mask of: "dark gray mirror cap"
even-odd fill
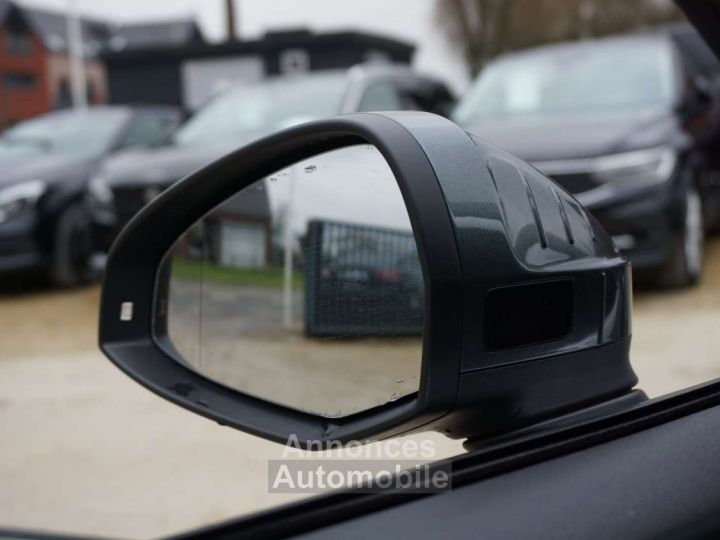
[[[638,381],[629,364],[631,285],[628,263],[620,257],[606,233],[572,196],[525,162],[467,133],[450,121],[426,112],[352,114],[300,125],[249,144],[183,179],[155,200],[130,222],[111,250],[103,289],[100,322],[100,347],[117,366],[141,384],[170,401],[223,424],[284,443],[293,434],[301,443],[379,439],[420,430],[437,429],[453,437],[490,437],[609,400],[630,391]],[[330,420],[257,399],[204,378],[159,346],[157,329],[164,327],[164,303],[168,277],[161,267],[163,256],[179,236],[204,214],[247,185],[304,158],[357,143],[372,143],[384,155],[398,182],[412,223],[425,280],[425,324],[419,393],[352,416]]]

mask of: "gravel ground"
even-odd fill
[[[0,283],[0,526],[15,527],[115,537],[148,537],[165,535],[286,502],[294,497],[267,493],[266,460],[281,457],[282,446],[227,429],[182,410],[150,394],[123,376],[96,349],[96,313],[99,293],[96,287],[70,291],[51,291],[26,276]],[[638,291],[635,300],[632,359],[643,389],[653,397],[720,376],[720,238],[709,244],[705,281],[699,287],[685,291]],[[439,458],[462,451],[459,443],[431,434]]]

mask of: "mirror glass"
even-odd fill
[[[167,293],[166,338],[161,339],[176,357],[206,377],[250,395],[324,417],[343,417],[393,401],[418,391],[421,362],[424,298],[423,276],[409,217],[395,177],[382,155],[374,146],[356,145],[314,156],[253,183],[206,215],[179,239],[166,258],[165,271],[171,273]]]

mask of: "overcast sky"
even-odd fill
[[[248,38],[259,36],[269,29],[304,27],[317,30],[346,29],[355,28],[401,38],[414,43],[418,47],[415,58],[415,66],[418,70],[444,78],[457,90],[463,90],[467,84],[464,68],[456,52],[451,48],[437,28],[434,13],[435,0],[236,0],[236,10],[239,18],[238,25],[241,36]],[[224,0],[75,0],[81,13],[124,22],[186,17],[197,19],[209,40],[222,40],[224,29]],[[69,0],[20,0],[20,4],[61,10],[66,8]]]

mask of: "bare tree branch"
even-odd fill
[[[504,52],[543,44],[624,32],[680,19],[681,15],[668,0],[440,0],[436,0],[435,11],[438,24],[462,54],[471,75],[475,75],[489,59]]]

